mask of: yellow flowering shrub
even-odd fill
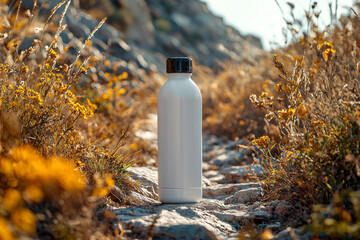
[[[31,46],[27,50],[18,51],[22,38],[21,31],[27,31],[28,27],[32,28],[31,19],[16,17],[14,20],[13,15],[9,15],[9,25],[3,32],[4,38],[0,39],[1,43],[6,47],[6,55],[1,55],[0,70],[0,98],[2,109],[16,114],[21,126],[21,131],[20,143],[30,144],[40,149],[44,155],[58,154],[72,158],[80,156],[79,150],[72,147],[81,144],[76,127],[79,119],[87,119],[93,115],[97,107],[85,98],[79,98],[75,92],[75,87],[81,76],[93,65],[87,59],[78,67],[73,64],[68,65],[63,59],[62,52],[56,45],[63,26],[63,19],[61,18],[59,26],[51,42],[47,42],[42,39],[34,39]],[[7,6],[1,3],[0,10],[5,18]],[[63,1],[57,6],[65,5],[65,12],[71,2]],[[20,21],[29,21],[21,26],[15,24],[16,18]],[[4,150],[9,147],[3,140],[0,144]],[[40,53],[46,51],[45,58],[40,59]],[[47,24],[52,15],[46,20]],[[16,3],[14,7],[20,7]],[[102,22],[95,30],[101,26]]]
[[[266,160],[267,173],[264,180],[268,198],[286,199],[294,205],[298,215],[294,215],[300,222],[304,223],[308,215],[301,216],[304,211],[310,213],[312,204],[319,203],[327,204],[332,201],[336,193],[352,190],[360,190],[360,132],[359,103],[360,89],[359,66],[360,60],[359,39],[360,23],[357,17],[348,17],[341,20],[347,22],[346,26],[334,26],[331,32],[319,32],[314,19],[317,11],[315,6],[307,16],[308,23],[312,28],[313,32],[302,37],[281,54],[273,54],[273,64],[279,73],[278,77],[272,80],[272,87],[266,88],[260,96],[251,95],[250,99],[255,106],[266,110],[265,120],[267,128],[266,136],[252,142],[261,149],[263,159]],[[294,62],[292,69],[283,62]],[[354,213],[354,207],[346,210]],[[355,223],[357,219],[352,219],[349,224]]]
[[[22,231],[28,234],[32,235],[36,234],[36,219],[35,215],[26,205],[37,204],[45,201],[49,201],[55,199],[61,199],[63,193],[79,192],[85,190],[85,179],[80,172],[75,170],[75,165],[70,162],[57,157],[53,157],[48,159],[44,158],[31,147],[26,146],[12,149],[7,156],[0,156],[0,209],[1,221],[8,217],[12,226],[18,230],[12,230],[16,235],[21,234]],[[2,222],[0,224],[0,232],[6,233],[10,236],[13,236],[7,225]]]
[[[61,214],[64,227],[69,230],[75,227],[66,221],[74,218],[78,215],[84,214],[85,209],[91,208],[90,200],[90,196],[103,197],[109,193],[109,188],[116,184],[110,175],[103,179],[97,174],[95,183],[93,187],[89,188],[86,179],[72,161],[66,160],[59,157],[53,157],[45,158],[33,148],[29,146],[22,146],[11,149],[8,154],[0,156],[0,239],[10,239],[21,236],[41,236],[43,231],[53,230],[52,234],[56,235],[55,229],[57,225],[52,220],[44,221],[37,213],[47,216],[48,220],[54,218],[53,214]],[[37,227],[39,221],[46,224],[48,230]],[[51,212],[47,212],[42,208],[47,205],[50,206]],[[86,227],[89,223],[85,223],[82,228]],[[97,224],[95,220],[90,224]],[[78,209],[80,205],[84,209]],[[76,215],[70,215],[73,211]],[[79,233],[73,232],[80,237]],[[96,231],[89,229],[85,231]]]
[[[111,151],[93,140],[93,135],[87,133],[90,125],[94,126],[99,118],[96,114],[102,103],[94,100],[102,94],[84,87],[97,73],[98,65],[103,59],[90,56],[82,50],[91,47],[91,38],[106,20],[101,21],[78,50],[78,54],[73,62],[69,62],[67,52],[69,45],[62,48],[57,45],[60,35],[66,26],[62,20],[72,0],[63,0],[53,9],[46,20],[37,15],[40,6],[25,13],[20,8],[20,1],[14,1],[12,10],[6,5],[7,1],[0,1],[0,43],[2,47],[0,51],[0,239],[33,238],[41,238],[45,236],[56,239],[88,239],[94,231],[103,232],[104,236],[112,233],[108,226],[101,226],[95,213],[97,206],[109,193],[109,188],[117,184],[125,189],[127,182],[124,170],[131,165],[131,161],[119,151],[120,146]],[[21,51],[19,50],[25,36],[33,30],[35,16],[37,21],[44,21],[43,34],[36,35],[29,48]],[[128,92],[127,87],[118,83],[127,77],[127,72],[114,77],[115,87],[101,87],[103,91],[114,90],[114,97],[120,97]],[[58,23],[53,23],[53,15],[61,6],[64,12],[59,14]],[[91,76],[86,75],[89,71],[93,72]],[[119,146],[124,145],[119,140]]]
[[[15,29],[15,10],[10,14],[5,14],[9,9],[4,3],[0,3],[0,11],[10,24],[8,27],[4,28],[0,40],[4,47],[5,53],[0,56],[0,114],[14,116],[10,119],[6,119],[0,123],[0,131],[2,124],[5,130],[1,132],[0,143],[0,151],[5,152],[13,146],[20,144],[30,144],[39,150],[43,156],[50,156],[57,155],[80,162],[80,168],[90,179],[97,170],[89,163],[88,159],[100,158],[96,160],[99,164],[113,166],[105,162],[109,155],[116,156],[103,146],[93,145],[90,139],[97,137],[87,133],[89,128],[85,126],[93,121],[99,121],[99,117],[92,119],[98,107],[102,108],[101,95],[113,93],[106,105],[112,105],[115,98],[124,95],[127,91],[125,86],[119,83],[128,77],[128,73],[123,73],[117,77],[114,73],[108,83],[115,86],[101,86],[103,94],[88,88],[84,89],[80,86],[90,86],[89,81],[96,76],[98,66],[102,59],[90,56],[83,56],[83,50],[90,45],[90,39],[106,20],[101,21],[78,51],[76,58],[73,62],[68,62],[65,50],[58,47],[59,34],[64,30],[63,16],[72,1],[61,1],[53,10],[48,19],[44,19],[45,23],[43,29],[44,33],[53,35],[50,40],[45,40],[42,35],[35,38],[29,48],[22,51],[18,50],[24,36],[22,33],[34,27],[30,18],[18,16],[18,21],[27,21],[27,23]],[[63,5],[65,10],[60,16],[57,28],[47,28],[47,24],[51,23],[53,14]],[[121,179],[121,173],[111,173],[117,170],[109,168],[105,174],[101,173],[102,177],[107,174],[118,175]],[[91,76],[85,77],[90,68],[93,68]],[[6,134],[9,125],[13,125],[11,132]],[[17,8],[21,6],[17,3],[13,7]],[[116,162],[122,165],[119,158]],[[39,9],[33,9],[35,13]],[[121,130],[127,129],[123,126]]]
[[[104,90],[100,97],[95,97],[94,102],[99,105],[100,109],[101,110],[105,109],[108,111],[110,111],[119,106],[115,106],[113,105],[119,104],[117,100],[118,100],[120,96],[124,95],[127,91],[126,89],[122,87],[121,81],[122,81],[128,78],[128,73],[126,72],[122,73],[121,75],[111,74],[107,72],[105,76],[108,81],[108,83],[104,86]]]
[[[267,148],[270,142],[270,138],[267,136],[263,136],[259,138],[252,141],[252,144],[263,148]]]

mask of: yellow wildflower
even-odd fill
[[[34,214],[29,209],[25,208],[21,208],[13,211],[11,215],[11,220],[15,226],[19,227],[21,229],[26,232],[30,234],[35,232],[36,230],[36,218]]]
[[[294,116],[295,112],[296,111],[292,108],[289,108],[287,111],[287,112],[290,117],[293,116]]]
[[[44,196],[44,194],[41,189],[37,186],[36,185],[32,185],[28,187],[27,187],[25,191],[24,192],[24,198],[28,200],[26,201],[29,201],[37,203],[41,202]]]
[[[289,118],[290,117],[294,116],[295,112],[296,111],[292,108],[288,108],[290,109],[283,109],[278,111],[279,116],[280,120],[285,120],[286,122]]]
[[[9,108],[13,108],[18,106],[18,102],[16,101],[12,101],[10,104]]]
[[[280,91],[282,87],[281,83],[277,83],[279,84],[276,84],[275,89],[278,91]]]
[[[107,176],[109,177],[106,177],[105,182],[108,187],[111,187],[115,185],[115,182],[111,176]]]
[[[69,86],[66,84],[65,84],[59,88],[59,94],[62,94],[68,90]]]
[[[14,238],[10,230],[9,229],[8,225],[7,220],[1,217],[0,218],[0,239],[13,240]]]
[[[315,121],[314,124],[315,125],[323,125],[325,123],[323,121],[317,120],[319,121]]]
[[[126,89],[122,88],[120,90],[116,92],[116,95],[117,97],[126,93]]]
[[[6,159],[2,158],[0,158],[0,164],[1,168],[0,169],[0,173],[6,175],[8,177],[13,175],[13,167],[11,162]]]
[[[137,143],[134,143],[130,144],[129,148],[130,146],[130,149],[135,150],[138,148],[138,144]]]
[[[264,148],[268,147],[268,146],[270,142],[270,138],[267,136],[263,136],[259,138],[252,141],[252,144],[258,146],[262,148]]]
[[[16,165],[14,166],[14,170],[17,177],[25,182],[29,182],[42,184],[41,187],[46,189],[49,187],[53,188],[57,186],[65,190],[70,191],[83,190],[85,186],[83,176],[79,172],[74,170],[76,166],[67,161],[60,158],[54,157],[47,160],[47,161],[33,149],[30,147],[24,146],[26,147],[19,147],[11,150],[11,156]],[[51,186],[47,185],[52,182]]]
[[[128,73],[127,72],[123,72],[119,78],[119,80],[122,80],[128,78]]]
[[[321,49],[324,49],[333,48],[333,46],[330,42],[326,42],[326,41],[322,43],[317,46]]]
[[[40,104],[38,105],[42,105],[43,104],[43,100],[39,93],[31,89],[27,88],[26,90],[29,94],[30,95],[29,98],[30,99],[34,101],[34,102]]]
[[[107,84],[106,86],[109,88],[113,86],[114,84],[114,83],[111,79]]]
[[[308,112],[306,108],[305,108],[303,104],[301,104],[297,109],[297,110],[299,114],[300,118],[304,118],[306,117]]]
[[[293,57],[296,62],[297,65],[298,63],[298,65],[302,62],[303,58],[303,56],[293,56]]]
[[[56,58],[58,54],[56,53],[54,49],[51,48],[49,51],[49,53],[52,58]]]
[[[89,108],[92,112],[93,111],[97,109],[97,106],[95,104],[91,103],[91,102],[87,97],[87,101],[86,99],[88,107],[88,110]]]
[[[59,67],[59,68],[65,72],[67,72],[69,68],[70,67],[66,64],[63,65]]]
[[[93,191],[92,196],[97,196],[101,197],[105,196],[109,193],[109,189],[106,187],[102,187],[96,186]]]
[[[7,43],[7,47],[8,49],[13,48],[17,48],[21,42],[22,41],[18,41],[14,42],[13,40]]]
[[[80,167],[85,165],[82,161],[78,160],[77,163],[78,167],[79,165]]]
[[[110,78],[111,74],[107,72],[103,75],[107,78]]]
[[[280,120],[281,119],[285,118],[286,114],[287,114],[287,110],[281,109],[283,110],[280,110],[278,111],[279,115]]]
[[[336,50],[334,48],[333,50],[333,45],[329,42],[324,42],[320,44],[319,43],[318,48],[324,51],[323,54],[323,58],[324,56],[325,61],[327,61],[331,60],[334,55],[336,54]]]
[[[357,108],[356,116],[359,117],[360,117],[360,107]]]
[[[274,236],[271,230],[269,229],[264,230],[261,234],[260,237],[261,240],[267,240],[274,239]]]
[[[102,186],[100,186],[102,185],[97,183],[92,193],[92,196],[97,196],[101,197],[106,196],[109,192],[109,191],[108,187]]]
[[[336,51],[336,50],[328,48],[328,50],[327,48],[324,52],[324,57],[327,62],[330,58],[331,60],[334,55],[335,57]]]
[[[102,97],[100,97],[104,100],[109,100],[110,96],[106,93],[103,93]]]
[[[19,72],[26,73],[30,70],[29,69],[28,66],[24,66],[19,69],[21,71]]]
[[[82,74],[86,74],[88,70],[88,67],[81,67],[80,72]]]
[[[266,92],[262,92],[260,96],[258,97],[262,99],[263,99],[267,96],[270,95]]]
[[[119,102],[119,107],[124,107],[125,105],[125,103],[123,102]]]
[[[4,196],[3,200],[3,204],[6,209],[10,212],[14,209],[21,204],[21,200],[22,200],[21,194],[18,190],[14,189],[7,189]]]
[[[83,190],[85,186],[84,179],[80,172],[73,170],[77,167],[71,163],[67,161],[57,157],[50,158],[50,162],[47,167],[53,174],[51,177],[61,184],[60,185],[64,190],[73,192],[74,191]]]
[[[286,158],[290,158],[294,153],[295,152],[290,151],[286,151],[287,153]]]

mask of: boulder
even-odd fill
[[[232,196],[228,197],[225,201],[225,204],[232,204],[245,203],[254,202],[260,199],[262,195],[263,191],[261,188],[246,188],[248,189],[243,189],[238,191]]]
[[[141,46],[146,47],[144,48],[154,46],[155,43],[154,38],[154,27],[151,20],[150,12],[146,3],[144,0],[121,0],[127,10],[131,12],[132,16],[133,16],[131,24],[127,28],[125,35],[126,41],[133,42]]]
[[[234,165],[235,165],[240,163],[240,159],[242,159],[243,153],[243,152],[236,150],[232,150],[230,151],[224,151],[223,153],[212,159],[211,160],[209,163],[213,165],[220,166],[227,164]]]
[[[245,178],[261,176],[264,172],[264,168],[259,164],[249,164],[251,165],[237,166],[231,166],[225,165],[221,168],[220,173],[225,175],[227,181],[232,182],[239,182]]]
[[[252,188],[256,187],[257,189],[259,187],[259,183],[253,182],[251,183],[247,183],[227,184],[218,184],[212,185],[205,187],[203,187],[203,197],[218,197],[220,196],[232,194],[240,190],[245,189]]]

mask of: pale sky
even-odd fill
[[[252,34],[262,38],[262,42],[265,49],[270,50],[276,46],[270,44],[270,42],[274,41],[283,46],[285,41],[283,37],[282,29],[287,27],[283,18],[283,16],[275,0],[201,0],[207,3],[210,10],[217,15],[223,17],[225,23],[231,25],[239,30],[241,34]],[[295,4],[295,16],[297,17],[304,16],[304,10],[308,10],[311,3],[316,2],[309,0],[278,0],[286,18],[290,19],[289,14],[290,7],[285,3],[290,2]],[[321,10],[319,25],[324,27],[330,23],[330,18],[329,3],[332,3],[334,7],[336,0],[318,0],[317,10]],[[348,13],[347,7],[352,6],[353,0],[338,0],[338,15],[344,13]]]

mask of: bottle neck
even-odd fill
[[[187,78],[191,79],[190,78],[192,74],[193,73],[169,73],[168,76],[169,79],[180,79]]]

